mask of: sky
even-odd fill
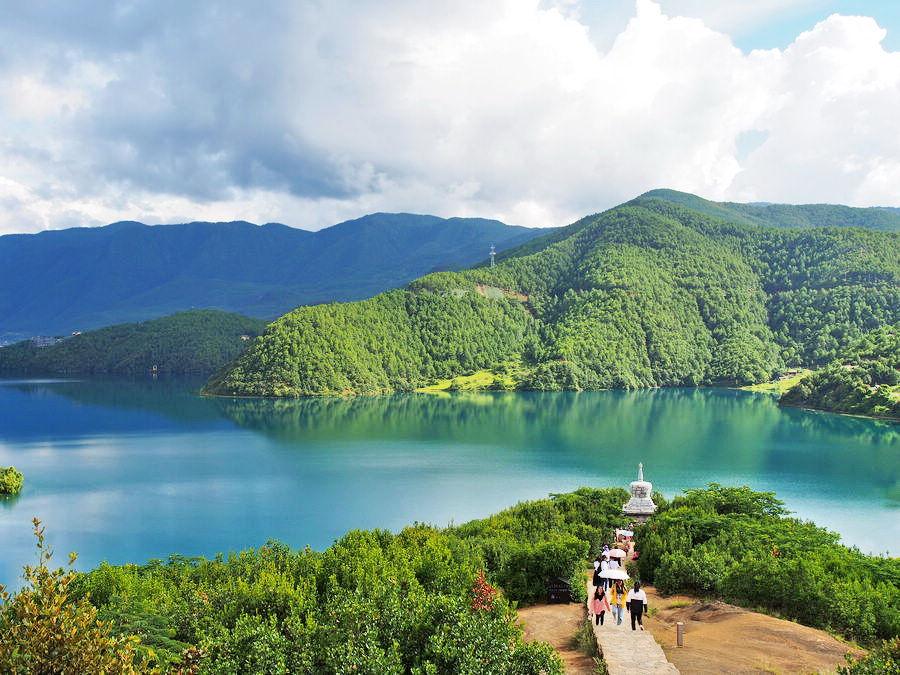
[[[238,219],[316,229],[378,210],[488,217],[527,226],[560,226],[660,186],[683,190],[717,200],[900,206],[900,2],[833,0],[456,0],[447,3],[418,0],[268,0],[258,3],[158,0],[0,1],[0,234],[97,225],[127,219],[151,223]]]

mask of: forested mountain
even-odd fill
[[[854,342],[841,353],[840,357],[821,370],[805,378],[781,397],[783,404],[854,414],[900,419],[900,339],[900,325],[884,327],[866,334]]]
[[[0,339],[6,335],[65,334],[120,322],[143,320],[193,308],[214,308],[270,319],[301,304],[363,298],[403,284],[430,271],[461,268],[486,259],[491,244],[502,250],[542,234],[547,230],[512,227],[492,220],[377,213],[314,232],[273,224],[259,226],[242,222],[146,226],[131,221],[98,228],[81,228],[0,237]]]
[[[239,355],[265,327],[265,321],[214,310],[195,310],[141,323],[117,325],[68,337],[48,346],[37,346],[31,339],[0,348],[0,375],[38,375],[57,374],[76,375],[99,374],[145,374],[152,371],[173,374],[211,374]]]
[[[725,220],[647,194],[632,202],[588,218],[514,250],[496,266],[428,275],[401,289],[362,302],[301,307],[276,321],[232,367],[213,379],[206,389],[217,394],[296,395],[407,390],[437,379],[485,369],[517,372],[519,386],[537,389],[573,389],[689,385],[718,382],[743,383],[765,380],[786,365],[823,365],[865,331],[900,321],[900,234],[856,228],[780,228]]]

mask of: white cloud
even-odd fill
[[[799,36],[787,49],[743,53],[723,31],[739,14],[750,22],[772,11],[771,3],[725,12],[698,1],[664,3],[699,18],[669,16],[651,0],[638,0],[634,15],[610,43],[598,43],[577,4],[517,1],[428,4],[402,0],[390,3],[274,3],[255,15],[215,5],[131,2],[60,31],[60,18],[37,12],[0,27],[0,130],[0,231],[26,231],[131,218],[162,223],[189,219],[275,221],[315,228],[375,210],[487,216],[530,225],[560,225],[659,186],[677,187],[713,198],[894,204],[900,177],[900,54],[882,49],[883,30],[870,18],[832,16]],[[746,148],[746,138],[759,139],[758,147]]]

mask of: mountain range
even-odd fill
[[[441,218],[427,215],[375,213],[314,232],[276,224],[256,225],[243,221],[222,223],[197,222],[150,226],[135,222],[119,222],[104,227],[72,229],[0,236],[0,338],[63,334],[124,322],[145,320],[193,308],[213,308],[271,320],[298,305],[364,298],[405,283],[430,271],[462,268],[487,259],[491,244],[501,251],[545,234],[546,230],[508,226],[498,221],[476,218]]]
[[[206,391],[212,394],[278,396],[375,393],[415,389],[439,379],[486,371],[498,386],[545,390],[763,382],[787,366],[819,366],[832,360],[863,333],[900,322],[900,214],[889,209],[859,209],[841,206],[715,203],[671,190],[656,190],[504,252],[495,268],[484,265],[463,271],[433,273],[367,300],[297,308],[274,322],[233,364],[211,380]]]

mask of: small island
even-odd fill
[[[0,497],[11,496],[17,495],[21,490],[24,483],[24,475],[14,467],[0,467]]]

